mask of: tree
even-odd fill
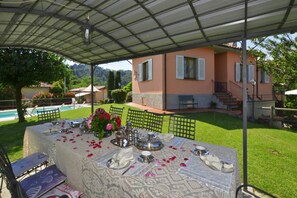
[[[254,44],[258,45],[260,49],[252,50],[253,54],[258,56],[258,63],[259,67],[269,72],[273,77],[273,81],[274,91],[277,93],[283,94],[284,90],[288,88],[288,90],[297,88],[297,81],[296,83],[297,75],[297,37],[293,38],[288,34],[281,35],[277,35],[273,37],[263,38],[258,38],[253,40]],[[296,107],[297,101],[291,100],[295,98],[287,97],[286,106],[289,107]],[[263,51],[268,54],[266,56]],[[280,105],[283,106],[283,104]]]
[[[287,34],[282,35],[278,35],[273,37],[274,38],[269,37],[265,39],[261,38],[255,39],[252,41],[256,44],[261,48],[257,50],[253,50],[252,54],[253,53],[258,56],[258,63],[259,67],[271,73],[273,77],[274,86],[279,87],[277,86],[285,85],[291,89],[297,88],[296,80],[297,76],[297,67],[296,69],[297,61],[297,36],[294,40]],[[266,51],[267,55],[266,55],[261,51]]]
[[[12,48],[8,48],[4,49],[0,49],[0,83],[11,86],[14,90],[15,94],[17,110],[19,119],[19,123],[25,121],[24,115],[24,111],[22,109],[22,96],[21,89],[26,86],[37,85],[41,82],[51,83],[64,77],[66,67],[63,62],[63,58],[51,53],[40,51],[33,49],[24,49],[20,48],[16,49]]]
[[[108,89],[108,98],[111,98],[111,92],[114,88],[114,72],[110,70],[108,76],[108,85],[107,83]]]
[[[62,80],[58,81],[57,81],[53,83],[50,89],[50,94],[51,92],[54,96],[55,97],[59,97],[63,94],[64,90],[64,84]]]
[[[116,89],[120,89],[121,87],[121,72],[120,71],[116,71],[115,79],[114,88]]]

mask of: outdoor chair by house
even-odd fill
[[[168,133],[172,133],[176,136],[194,140],[195,138],[196,124],[196,120],[191,119],[174,115],[171,115],[170,117],[169,124]]]
[[[131,122],[132,123],[132,127],[135,128],[143,128],[143,124],[145,116],[146,111],[130,109],[129,107],[128,111],[127,118],[126,120]]]
[[[46,167],[48,163],[48,156],[42,153],[38,152],[16,161],[11,164],[12,168],[12,170],[16,178],[17,179],[21,178],[26,175],[32,173],[30,172],[35,171],[36,174],[37,169],[45,165]],[[2,191],[3,181],[2,174],[1,177],[0,192]]]
[[[155,132],[163,133],[162,132],[163,122],[164,118],[164,114],[158,114],[150,112],[146,112],[143,124],[143,128],[150,131]]]
[[[38,121],[42,121],[55,120],[59,118],[60,118],[60,110],[58,107],[57,109],[47,110],[37,110]]]
[[[179,104],[179,109],[184,108],[190,107],[194,108],[196,107],[197,109],[198,105],[198,102],[196,102],[193,96],[194,95],[180,95],[178,96]]]
[[[122,114],[123,114],[124,107],[120,108],[119,107],[115,107],[111,105],[109,111],[110,114],[112,114],[110,115],[115,114],[121,118],[122,118]]]
[[[51,197],[49,196],[57,197],[61,197],[61,195],[66,195],[69,197],[79,197],[82,193],[73,189],[63,182],[66,180],[66,176],[55,166],[57,165],[52,165],[48,167],[33,175],[26,178],[21,181],[18,181],[15,176],[12,168],[11,163],[4,148],[0,144],[0,170],[2,175],[3,175],[6,182],[6,188],[10,191],[12,198],[24,198]],[[59,188],[64,188],[60,191]]]

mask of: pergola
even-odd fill
[[[246,68],[246,39],[261,36],[297,31],[297,2],[293,0],[175,0],[64,0],[57,1],[53,0],[1,0],[0,5],[0,47],[20,47],[41,49],[54,52],[75,61],[91,65],[93,77],[94,65],[162,53],[242,40],[243,67]],[[243,137],[244,187],[248,186],[247,175],[247,104],[246,81],[246,70],[243,68]],[[91,42],[87,45],[83,43],[83,31],[87,27],[91,34]]]

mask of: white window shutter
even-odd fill
[[[240,72],[241,68],[240,63],[236,63],[235,70],[235,80],[236,82],[240,82],[241,76],[241,70]]]
[[[184,56],[177,55],[176,58],[176,79],[184,79]]]
[[[269,83],[270,79],[270,77],[269,73],[265,71],[264,73],[265,75],[264,74],[265,78],[265,83]]]
[[[152,66],[153,62],[152,64],[152,59],[149,59],[148,62],[148,80],[152,80]]]
[[[248,65],[248,82],[252,82],[250,81],[254,80],[254,65]]]
[[[197,80],[205,80],[205,59],[203,58],[198,58],[197,61],[198,62],[197,67]]]
[[[138,65],[138,80],[139,82],[143,81],[143,67],[142,63]]]

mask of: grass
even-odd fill
[[[270,128],[265,125],[254,123],[248,123],[248,179],[249,183],[269,192],[278,197],[297,197],[297,170],[296,166],[297,158],[297,133],[285,130]],[[242,123],[241,119],[218,113],[210,112],[205,113],[187,114],[182,115],[197,120],[197,127],[196,140],[209,143],[228,147],[236,149],[240,166],[242,179]],[[0,143],[5,145],[11,160],[13,161],[22,157],[23,138],[25,127],[38,124],[37,119],[33,117],[28,119],[26,123],[17,123],[17,121],[0,122]],[[82,108],[77,110],[61,112],[61,117],[71,119],[84,117],[88,117],[90,113],[90,108]],[[166,116],[162,130],[166,133],[168,126],[168,118]],[[114,105],[126,107],[123,115],[123,119],[125,124],[128,106],[124,105]],[[108,111],[110,105],[106,105],[100,105]]]

